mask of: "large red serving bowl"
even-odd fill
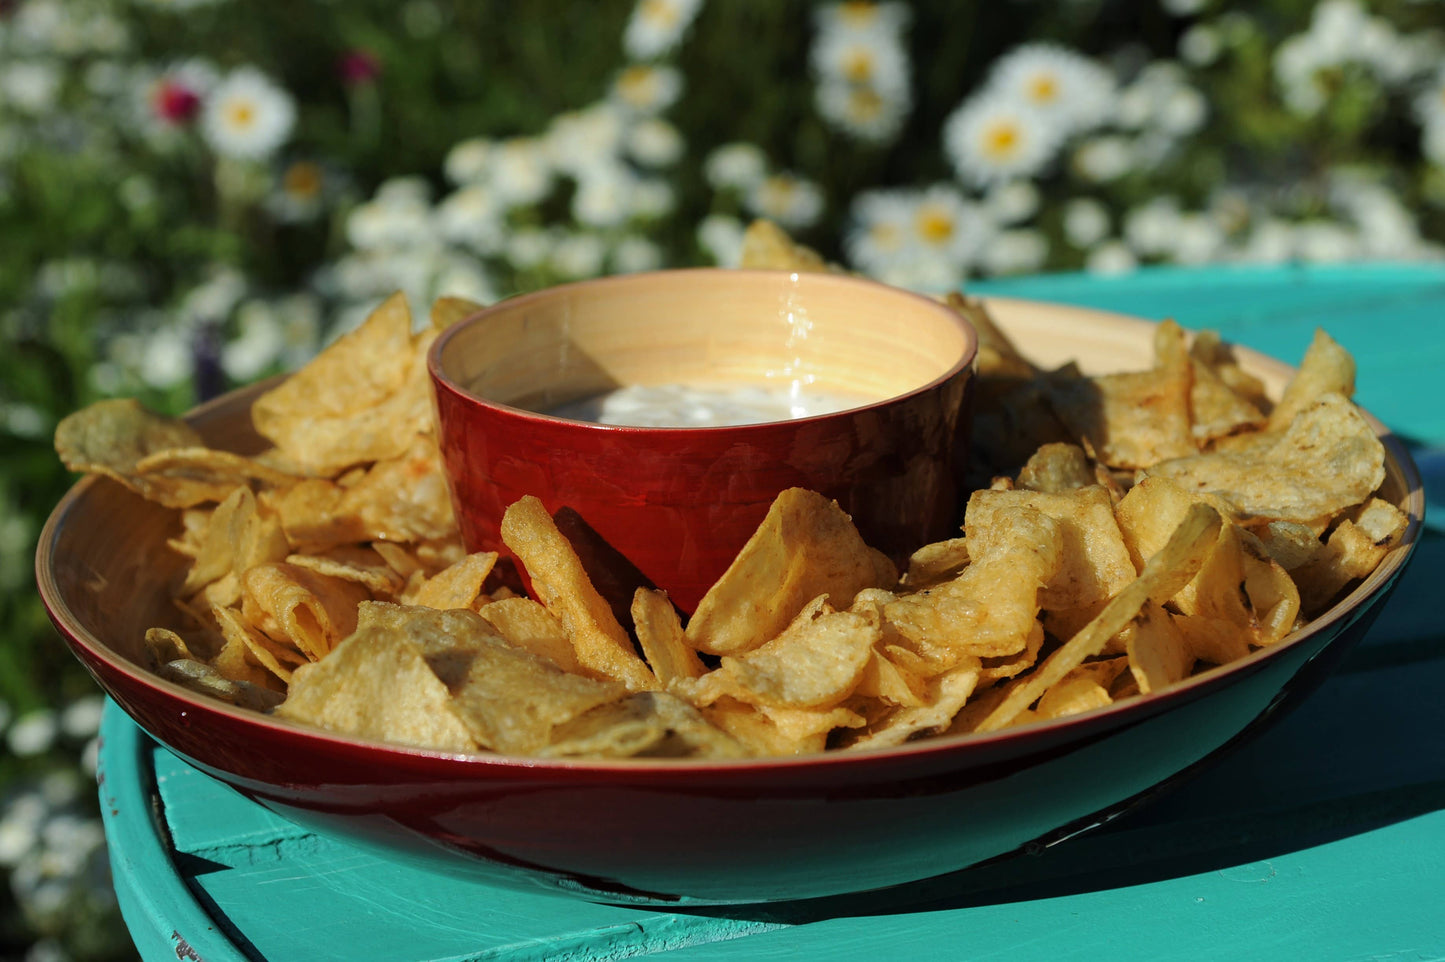
[[[1280,644],[1169,689],[1080,715],[981,736],[943,737],[889,749],[785,759],[728,761],[544,761],[406,749],[324,733],[207,699],[158,678],[140,666],[143,629],[175,620],[168,594],[182,563],[165,545],[176,518],[106,480],[83,480],[60,502],[44,530],[36,562],[40,590],[58,628],[75,654],[142,728],[181,757],[278,813],[392,857],[517,885],[539,885],[592,898],[674,904],[765,902],[869,890],[937,876],[1101,821],[1250,733],[1307,692],[1377,615],[1419,537],[1425,499],[1418,474],[1403,448],[1377,423],[1388,453],[1383,494],[1411,516],[1406,537],[1375,572],[1327,612]],[[1072,308],[999,300],[991,308],[1024,350],[1046,364],[1077,357],[1086,370],[1140,369],[1150,363],[1151,324]],[[250,390],[195,411],[193,422],[208,439],[243,449],[259,447],[245,417]],[[1242,350],[1244,363],[1277,390],[1290,371],[1283,365]]]
[[[585,558],[598,557],[620,583],[601,587],[624,611],[639,584],[662,588],[688,613],[736,556],[782,490],[798,486],[825,493],[848,512],[868,543],[902,561],[916,546],[950,536],[959,521],[958,481],[966,448],[966,407],[978,339],[966,320],[939,301],[867,280],[838,274],[698,269],[650,272],[582,281],[505,300],[444,331],[430,352],[441,448],[463,539],[470,551],[507,551],[499,532],[505,509],[525,495],[536,496],[564,527]],[[771,384],[855,396],[867,402],[808,417],[760,423],[681,428],[620,426],[572,420],[536,413],[622,386],[715,383]]]

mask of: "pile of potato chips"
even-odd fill
[[[1214,335],[1159,325],[1152,369],[1087,378],[1071,367],[1041,371],[1019,353],[974,300],[951,298],[981,333],[973,485],[960,538],[920,547],[903,570],[866,544],[838,505],[811,491],[788,489],[686,624],[663,592],[639,589],[624,629],[548,512],[532,497],[511,506],[501,531],[508,550],[530,575],[534,598],[512,592],[495,577],[496,553],[466,554],[459,541],[436,444],[424,354],[438,331],[476,306],[444,298],[419,334],[399,294],[300,371],[253,402],[253,426],[273,447],[253,458],[206,447],[192,428],[123,400],[102,402],[65,419],[55,446],[71,469],[104,474],[179,513],[173,548],[190,560],[174,598],[191,627],[149,630],[145,647],[162,677],[231,702],[349,735],[438,750],[560,757],[751,757],[888,746],[939,733],[981,732],[1081,712],[1165,687],[1279,641],[1375,567],[1404,534],[1408,518],[1374,494],[1384,479],[1384,448],[1352,402],[1353,360],[1321,332],[1277,404]],[[745,266],[824,270],[822,260],[764,223],[750,231]]]

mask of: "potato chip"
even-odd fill
[[[276,691],[241,680],[229,679],[214,668],[199,661],[183,658],[163,664],[156,670],[161,677],[199,694],[255,711],[269,711],[280,704],[284,696]]]
[[[543,605],[529,598],[519,596],[492,601],[478,609],[479,614],[494,625],[505,639],[514,646],[548,659],[564,670],[575,673],[583,672],[565,628]]]
[[[402,456],[418,432],[430,430],[431,419],[429,386],[424,357],[413,337],[411,317],[403,294],[391,296],[356,329],[336,340],[299,371],[252,402],[252,416],[257,432],[271,440],[288,460],[318,475],[331,477],[352,466]]]
[[[160,450],[146,455],[135,463],[134,472],[154,484],[189,482],[225,488],[247,485],[253,482],[273,486],[285,486],[301,479],[294,473],[280,470],[256,460],[232,452],[200,446]]]
[[[648,757],[728,759],[745,757],[750,753],[740,742],[708,721],[696,708],[667,692],[650,691],[636,693],[593,709],[555,729],[552,744],[539,750],[540,757],[580,757],[603,758]]]
[[[178,660],[197,660],[191,652],[188,644],[183,637],[173,630],[161,628],[150,628],[146,632],[143,639],[149,666],[153,671],[166,663]]]
[[[272,563],[253,567],[243,575],[243,613],[248,623],[258,628],[275,640],[286,642],[314,661],[322,658],[355,629],[358,603],[369,598],[366,590],[357,584],[284,563]]]
[[[1268,412],[1272,406],[1262,381],[1257,377],[1243,370],[1235,356],[1233,347],[1221,339],[1218,330],[1201,330],[1193,337],[1189,350],[1191,358],[1205,367],[1237,396],[1261,412]]]
[[[246,624],[238,610],[213,605],[212,614],[229,646],[238,643],[248,651],[251,659],[284,683],[289,684],[293,674],[292,669],[307,662],[305,657],[276,643]]]
[[[1352,398],[1355,390],[1355,363],[1350,354],[1321,329],[1317,329],[1299,368],[1286,386],[1282,396],[1269,417],[1268,429],[1272,431],[1285,431],[1298,416],[1326,395],[1338,395],[1346,399]]]
[[[229,476],[220,480],[139,473],[136,466],[148,457],[179,449],[204,448],[199,434],[183,421],[153,414],[133,399],[112,399],[94,403],[60,420],[54,436],[55,450],[70,471],[100,474],[114,479],[147,499],[171,508],[185,508],[208,502],[219,502],[229,495],[239,482]]]
[[[897,746],[922,735],[935,734],[948,728],[954,717],[973,693],[979,680],[980,665],[977,659],[972,659],[930,680],[924,702],[920,705],[901,708],[889,714],[877,725],[849,745],[850,750]]]
[[[1387,501],[1372,498],[1363,507],[1356,519],[1346,518],[1332,531],[1318,555],[1293,573],[1300,590],[1302,610],[1310,614],[1318,614],[1350,583],[1368,576],[1403,536],[1408,525],[1408,517]]]
[[[1083,449],[1074,444],[1053,443],[1040,446],[1031,457],[1020,472],[1015,487],[1030,490],[1051,493],[1058,493],[1092,486],[1097,483],[1093,467]]]
[[[1363,502],[1384,480],[1384,447],[1355,405],[1338,393],[1322,395],[1300,411],[1283,434],[1258,453],[1223,450],[1157,463],[1145,471],[1144,476],[1169,478],[1192,490],[1212,493],[1232,504],[1245,520],[1309,522]]]
[[[1190,420],[1189,399],[1192,382],[1192,370],[1179,327],[1166,321],[1155,336],[1159,363],[1149,371],[1112,374],[1089,378],[1058,371],[1044,379],[1043,385],[1055,414],[1077,438],[1090,444],[1096,458],[1112,467],[1143,468],[1156,463],[1197,453]]]
[[[1141,610],[1139,615],[1122,633],[1130,671],[1141,693],[1160,691],[1187,677],[1194,666],[1195,657],[1169,612],[1159,605],[1147,604]]]
[[[274,710],[278,717],[353,736],[449,752],[474,752],[479,747],[460,718],[451,711],[451,692],[430,666],[421,645],[406,632],[390,630],[385,625],[370,625],[347,637],[322,661],[299,667],[294,674],[285,701]]]
[[[910,556],[903,582],[911,591],[954,578],[969,562],[966,538],[959,537],[926,545],[917,550]]]
[[[1192,362],[1192,382],[1189,399],[1191,430],[1196,442],[1202,445],[1212,440],[1247,430],[1263,427],[1268,419],[1254,403],[1239,394],[1209,365],[1195,358]]]
[[[484,306],[468,299],[452,296],[443,296],[433,302],[430,313],[430,321],[432,329],[439,332],[466,318],[483,310]]]
[[[1036,714],[1043,719],[1063,717],[1106,706],[1114,702],[1108,690],[1126,666],[1124,658],[1114,658],[1103,661],[1083,663],[1069,672],[1040,697]]]
[[[631,615],[638,642],[647,661],[660,682],[665,686],[676,678],[696,678],[708,671],[687,643],[679,616],[666,593],[655,589],[637,588],[631,608]]]
[[[1191,508],[1166,545],[1149,558],[1139,576],[1111,599],[1096,619],[1047,658],[1041,666],[1019,685],[975,729],[982,732],[997,730],[1013,722],[1047,690],[1086,659],[1099,653],[1110,639],[1136,618],[1147,602],[1162,603],[1172,597],[1195,576],[1216,541],[1223,522],[1216,510],[1204,504],[1196,504]]]
[[[722,576],[699,602],[686,629],[687,642],[695,649],[714,654],[739,654],[753,649],[779,634],[810,601],[823,595],[834,608],[846,609],[860,590],[872,587],[890,587],[898,576],[884,560],[864,543],[848,515],[834,502],[812,491],[794,487],[779,494],[757,529]]]
[[[508,507],[501,525],[501,538],[526,570],[537,597],[566,629],[580,664],[593,673],[620,681],[632,692],[657,688],[657,679],[632,647],[632,643],[607,604],[592,585],[576,553],[560,532],[539,499],[528,496]]]
[[[871,656],[873,644],[881,637],[877,622],[849,611],[833,611],[822,595],[804,608],[783,632],[763,645],[742,655],[724,656],[719,669],[699,679],[698,691],[704,703],[716,699],[707,692],[726,694],[745,702],[787,708],[815,708],[839,703],[852,694]]]
[[[260,506],[249,488],[237,487],[212,513],[200,541],[195,559],[180,590],[187,596],[206,588],[206,599],[209,604],[227,606],[235,603],[240,597],[240,579],[248,569],[262,564],[283,560],[291,549],[278,518]]]
[[[1061,540],[1059,566],[1047,582],[1040,598],[1040,606],[1048,610],[1086,607],[1103,602],[1136,576],[1136,569],[1124,544],[1109,496],[1103,488],[1095,485],[1054,493],[1035,491],[979,491],[970,496],[965,517],[965,531],[972,553],[978,556],[988,551],[990,540],[1011,538],[1012,514],[1023,505],[1040,512],[1056,522]]]
[[[796,243],[783,231],[769,220],[755,219],[745,230],[742,242],[739,267],[747,269],[779,270],[809,272],[822,272],[828,269],[822,258],[814,251],[807,247]]]
[[[472,608],[482,595],[482,587],[498,558],[497,552],[479,552],[471,554],[428,579],[409,597],[404,600],[406,604],[441,609]]]
[[[702,709],[702,713],[711,723],[725,731],[747,748],[750,754],[765,756],[791,756],[821,752],[826,748],[829,735],[837,729],[862,727],[867,721],[864,717],[844,706],[804,709],[757,706],[725,697]]]
[[[282,559],[289,564],[311,570],[323,575],[353,582],[365,588],[374,596],[388,599],[397,597],[406,582],[382,557],[371,545],[337,545],[316,554],[291,554]]]
[[[1313,525],[1287,521],[1273,521],[1256,530],[1267,553],[1287,571],[1292,573],[1319,557],[1324,549]]]
[[[946,294],[943,301],[967,320],[976,332],[978,341],[976,371],[977,377],[996,383],[1007,380],[1019,382],[1031,380],[1039,373],[1038,369],[1024,357],[993,320],[983,301],[955,291]]]

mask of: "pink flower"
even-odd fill
[[[180,125],[187,123],[195,118],[201,106],[201,98],[199,94],[174,78],[163,78],[154,85],[151,95],[151,104],[157,116],[171,124]]]
[[[337,68],[342,81],[349,86],[357,86],[370,83],[381,74],[381,62],[368,51],[358,49],[346,52],[339,60]]]

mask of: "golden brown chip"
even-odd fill
[[[1087,662],[1071,670],[1040,697],[1036,714],[1041,718],[1055,718],[1076,714],[1111,704],[1113,699],[1109,692],[1110,687],[1126,666],[1126,658],[1114,658],[1103,661]]]
[[[543,605],[529,598],[519,596],[494,600],[478,609],[479,614],[493,624],[509,643],[551,661],[564,670],[579,674],[583,672],[565,628]]]
[[[1317,329],[1298,370],[1287,385],[1279,402],[1269,416],[1268,428],[1273,431],[1286,430],[1297,417],[1325,395],[1334,394],[1348,399],[1353,397],[1355,386],[1355,363],[1350,354],[1321,329]]]
[[[253,481],[272,486],[285,486],[300,480],[296,474],[280,470],[259,461],[232,452],[200,446],[160,450],[146,455],[134,464],[135,473],[156,484],[188,482],[221,488],[247,485]]]
[[[1192,669],[1196,658],[1167,610],[1158,605],[1148,604],[1142,608],[1138,618],[1123,630],[1129,668],[1141,692],[1148,693],[1159,691],[1187,677]]]
[[[976,728],[981,732],[994,731],[1011,724],[1046,691],[1086,659],[1099,653],[1110,639],[1136,618],[1148,601],[1160,604],[1172,597],[1194,577],[1217,540],[1223,521],[1215,510],[1204,504],[1197,504],[1192,507],[1167,544],[1149,559],[1140,575],[1111,599],[1096,619],[1047,658],[1039,668],[1024,679]]]
[[[910,590],[916,590],[955,577],[969,562],[966,538],[959,537],[926,545],[917,550],[910,556],[903,582]]]
[[[1237,396],[1261,412],[1270,411],[1271,404],[1262,381],[1241,368],[1235,355],[1233,346],[1222,340],[1218,331],[1203,330],[1196,333],[1190,346],[1191,358],[1207,367],[1211,373]]]
[[[484,306],[468,299],[452,296],[444,296],[434,301],[430,313],[431,328],[436,331],[442,331],[456,323],[483,310]]]
[[[803,609],[783,632],[758,648],[737,656],[724,656],[720,668],[698,679],[697,691],[702,704],[710,703],[725,694],[746,702],[784,708],[816,708],[840,703],[853,692],[871,656],[873,645],[881,636],[877,622],[852,612],[832,610],[821,595]]]
[[[687,644],[679,616],[666,593],[655,589],[638,588],[634,595],[631,613],[638,642],[648,663],[661,684],[665,686],[678,678],[698,678],[707,670],[693,650]]]
[[[799,487],[779,493],[761,524],[720,579],[703,596],[686,628],[687,640],[694,649],[714,654],[739,654],[756,648],[780,633],[808,603],[822,594],[834,608],[848,608],[857,592],[869,587],[890,587],[897,573],[880,563],[880,556],[865,544],[847,514],[832,500]]]
[[[323,575],[353,582],[365,588],[374,596],[381,598],[393,598],[400,593],[405,581],[371,546],[357,545],[336,545],[316,554],[291,554],[283,559],[286,563],[311,570]]]
[[[99,474],[112,478],[151,501],[173,508],[185,508],[207,502],[219,502],[229,495],[238,483],[233,477],[196,479],[139,473],[136,466],[148,457],[174,450],[204,447],[201,437],[183,421],[154,414],[133,399],[112,399],[94,403],[64,418],[57,426],[54,438],[55,450],[70,471]]]
[[[1226,500],[1247,520],[1284,520],[1305,523],[1334,515],[1365,500],[1384,480],[1384,449],[1374,431],[1352,403],[1340,394],[1330,393],[1316,399],[1298,413],[1286,431],[1261,451],[1221,450],[1154,464],[1144,475],[1171,478],[1191,491],[1208,492]]]
[[[1323,547],[1313,559],[1292,572],[1300,588],[1302,610],[1311,615],[1318,614],[1350,583],[1368,576],[1403,536],[1408,526],[1408,517],[1395,506],[1381,499],[1372,498],[1362,508],[1355,519],[1346,518],[1331,532]]]
[[[290,548],[278,517],[260,506],[249,488],[237,487],[213,512],[201,537],[195,559],[180,590],[187,596],[206,588],[207,603],[229,606],[240,598],[240,580],[246,571],[261,564],[283,560]]]
[[[501,526],[501,538],[527,572],[537,597],[566,629],[580,664],[598,675],[620,681],[632,692],[658,688],[656,677],[633,649],[632,643],[607,604],[593,586],[576,553],[539,500],[528,495],[507,508]]]
[[[975,330],[978,340],[976,376],[986,382],[1025,381],[1032,379],[1040,372],[1017,348],[996,324],[983,301],[957,292],[949,292],[944,299],[947,304],[965,318]],[[993,385],[984,385],[984,393],[992,397],[997,392],[989,389]]]
[[[370,625],[345,638],[323,661],[301,666],[295,672],[285,701],[275,711],[276,716],[354,736],[449,752],[472,752],[479,747],[460,718],[451,711],[451,693],[430,665],[422,645],[406,631],[393,630],[388,625]]]
[[[822,258],[813,250],[795,242],[780,228],[770,221],[759,219],[750,223],[744,233],[739,266],[744,269],[780,270],[804,272],[822,272],[828,269]]]
[[[424,353],[412,332],[412,320],[403,294],[391,296],[356,329],[339,338],[299,371],[252,403],[252,418],[257,431],[273,442],[287,460],[316,475],[333,476],[352,466],[402,456],[417,433],[429,430],[431,415],[429,386]]]
[[[293,650],[281,646],[246,624],[239,611],[231,608],[213,606],[212,614],[229,646],[238,643],[248,651],[251,658],[281,681],[289,684],[293,674],[292,669],[306,662],[306,658]]]
[[[666,692],[649,691],[637,693],[600,706],[556,728],[553,733],[553,743],[537,752],[541,757],[581,757],[604,758],[639,757],[702,758],[721,759],[745,757],[750,753],[740,742],[710,722],[696,709],[684,701]]]
[[[1042,382],[1055,413],[1076,437],[1090,446],[1096,458],[1111,467],[1142,468],[1158,462],[1190,455],[1197,451],[1190,423],[1189,400],[1193,372],[1178,325],[1165,321],[1156,334],[1157,366],[1147,371],[1112,374],[1089,378],[1055,372]]]
[[[926,695],[922,704],[897,709],[889,714],[878,724],[870,727],[867,733],[851,743],[849,748],[860,749],[897,746],[918,736],[938,733],[947,729],[974,691],[979,679],[980,665],[976,658],[942,673],[928,682]]]
[[[813,709],[780,708],[771,706],[755,706],[726,697],[702,709],[702,713],[711,723],[725,731],[747,748],[750,754],[765,756],[789,756],[816,753],[826,749],[829,735],[836,729],[857,728],[867,723],[864,717],[846,707],[824,707]]]
[[[357,605],[368,598],[366,590],[357,584],[284,563],[272,563],[253,567],[242,576],[243,596],[243,614],[248,624],[257,627],[275,640],[290,644],[312,660],[319,660],[356,628]]]
[[[1194,439],[1202,446],[1215,439],[1262,427],[1267,420],[1265,415],[1252,403],[1235,392],[1212,368],[1196,359],[1193,363],[1193,378],[1190,396],[1190,412]]]
[[[283,695],[270,689],[242,680],[230,679],[214,668],[197,660],[181,658],[161,665],[157,670],[160,676],[194,692],[221,700],[237,706],[257,711],[269,711],[281,702]]]
[[[480,552],[471,554],[428,579],[412,594],[404,600],[406,604],[441,609],[473,608],[482,594],[482,587],[495,564],[498,556],[496,552]]]
[[[1076,445],[1061,443],[1051,443],[1040,446],[1021,470],[1017,479],[1017,488],[1050,493],[1058,493],[1092,486],[1097,483],[1094,469],[1083,449]]]
[[[1061,539],[1059,567],[1047,583],[1040,598],[1040,607],[1051,610],[1088,607],[1103,602],[1135,577],[1136,571],[1122,538],[1109,495],[1103,488],[1094,485],[1057,493],[1030,491],[977,491],[970,497],[965,516],[965,530],[973,556],[982,557],[993,541],[1012,538],[1013,512],[1025,505],[1056,521]]]
[[[196,660],[184,638],[173,630],[155,627],[146,630],[143,641],[152,671],[171,661],[182,660]]]

